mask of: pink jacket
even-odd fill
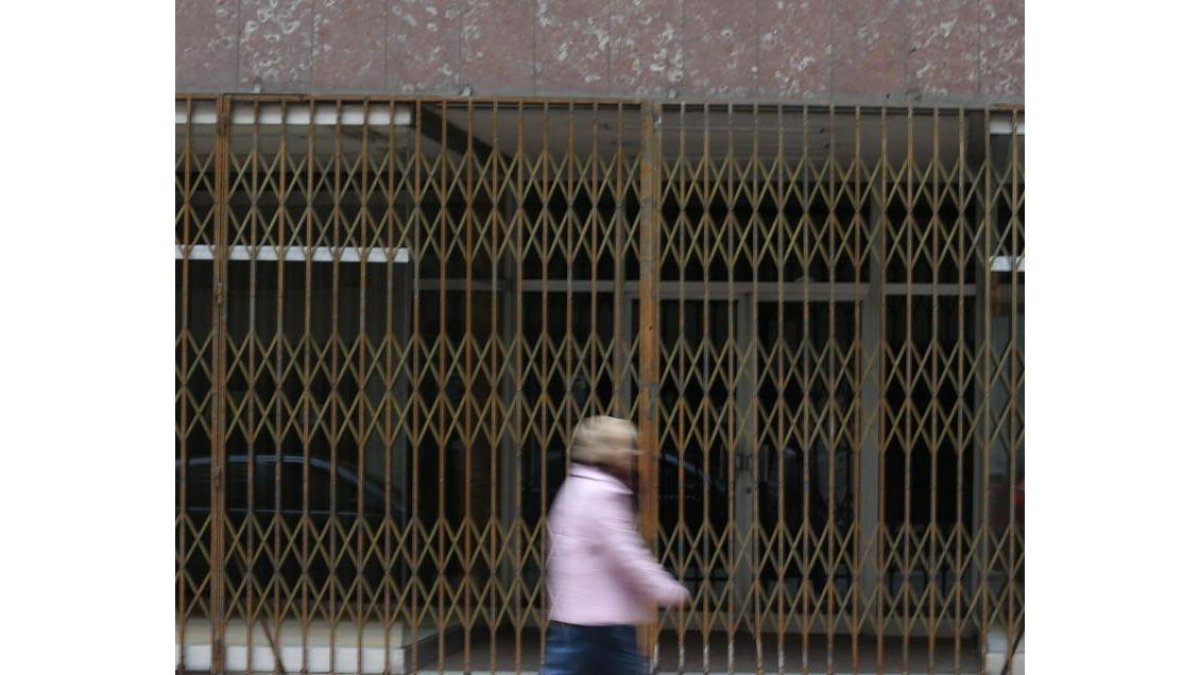
[[[631,491],[616,478],[598,469],[576,464],[571,467],[569,474],[556,498],[550,513],[549,588],[551,596],[550,618],[555,621],[583,625],[644,624],[653,618],[648,604],[674,606],[688,601],[688,591],[660,566],[652,556],[635,527],[631,503]]]

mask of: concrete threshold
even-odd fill
[[[540,640],[536,631],[526,631],[519,640],[513,631],[504,631],[490,638],[485,631],[472,631],[469,649],[462,629],[453,629],[440,636],[433,625],[411,632],[398,625],[386,632],[382,624],[366,624],[360,629],[352,623],[309,623],[307,634],[299,620],[289,620],[271,628],[277,651],[260,622],[251,627],[243,621],[233,621],[226,629],[226,670],[238,674],[307,673],[359,674],[414,673],[421,675],[536,674],[540,663]],[[909,673],[1002,675],[1007,658],[1005,637],[994,630],[988,637],[985,654],[979,655],[977,642],[959,644],[938,640],[931,655],[926,646],[910,645],[906,651],[894,637],[885,639],[883,663],[875,663],[874,644],[862,644],[857,672],[886,675]],[[727,662],[728,644],[721,635],[714,635],[707,670],[700,661],[705,650],[699,635],[688,632],[680,655],[678,637],[664,633],[657,672],[663,675],[698,675],[704,672],[737,675],[756,673],[755,648],[748,636],[737,635],[733,661]],[[803,650],[799,639],[785,639],[785,673],[807,673],[853,674],[851,652],[840,638],[831,655],[820,640]],[[178,670],[185,672],[209,672],[211,664],[210,621],[196,618],[185,625],[183,644],[177,644]],[[775,645],[764,645],[763,672],[777,673]],[[1024,675],[1024,641],[1019,646],[1008,675]],[[276,650],[280,659],[280,671],[276,670]]]
[[[334,623],[311,621],[307,628],[298,620],[292,619],[275,626],[271,621],[254,623],[252,627],[243,620],[232,620],[225,629],[225,669],[235,673],[320,673],[373,675],[389,672],[405,672],[412,666],[414,654],[418,668],[437,662],[439,651],[453,653],[462,649],[462,630],[448,630],[441,639],[436,628],[430,625],[409,633],[402,624],[387,629],[380,623],[364,624],[361,630],[351,622]],[[185,626],[183,643],[176,642],[177,672],[209,672],[212,665],[211,621],[204,619],[191,619]],[[278,654],[280,669],[275,669]]]

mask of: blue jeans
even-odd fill
[[[638,652],[635,629],[632,625],[614,625],[592,626],[558,623],[552,623],[547,634],[546,656],[541,675],[643,675],[649,672],[648,665]]]

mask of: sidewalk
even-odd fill
[[[407,635],[403,626],[393,626],[389,634],[381,624],[366,624],[360,633],[352,623],[340,623],[333,631],[327,622],[310,624],[307,645],[307,664],[301,624],[296,619],[283,622],[277,639],[284,672],[331,672],[372,674],[410,672],[414,654],[419,673],[498,673],[536,673],[541,661],[540,633],[534,628],[519,634],[510,629],[498,630],[494,637],[486,627],[475,627],[467,637],[458,629],[440,637],[432,626]],[[810,634],[806,651],[802,635],[790,634],[783,639],[783,672],[843,673],[878,673],[881,665],[884,675],[907,673],[999,673],[1003,665],[1003,636],[991,636],[987,658],[980,659],[978,641],[974,638],[960,640],[912,638],[906,647],[899,637],[860,637],[857,646],[857,664],[850,636],[836,635],[831,650],[826,634]],[[757,673],[757,650],[753,634],[735,635],[731,662],[728,636],[723,632],[710,634],[707,655],[700,632],[685,633],[681,654],[678,634],[666,632],[660,633],[658,673]],[[273,673],[275,664],[273,650],[261,623],[250,630],[243,621],[235,621],[226,629],[227,669],[233,673]],[[179,652],[187,671],[208,672],[212,655],[208,620],[194,618],[186,625],[186,644]],[[764,634],[761,645],[762,672],[779,673],[780,650],[774,636]],[[1023,649],[1011,675],[1023,674]],[[882,662],[876,663],[882,645]],[[411,652],[414,637],[418,648]]]

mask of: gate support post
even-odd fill
[[[659,364],[658,355],[658,247],[660,219],[659,208],[659,165],[656,122],[659,106],[647,101],[641,108],[640,204],[639,209],[639,331],[638,420],[641,452],[638,466],[640,527],[653,552],[657,552],[658,511],[657,505],[658,431],[657,408]],[[653,668],[657,665],[656,647],[658,623],[657,619],[648,627],[641,630],[640,641],[646,653],[650,655]]]
[[[228,216],[230,132],[230,98],[221,96],[217,101],[217,120],[214,165],[214,220],[215,226],[213,272],[213,384],[211,442],[211,501],[209,531],[211,644],[210,672],[218,674],[225,673],[224,629],[225,613],[224,599],[225,547],[225,501],[224,497],[226,376],[225,372],[226,326],[226,287],[228,248]]]

